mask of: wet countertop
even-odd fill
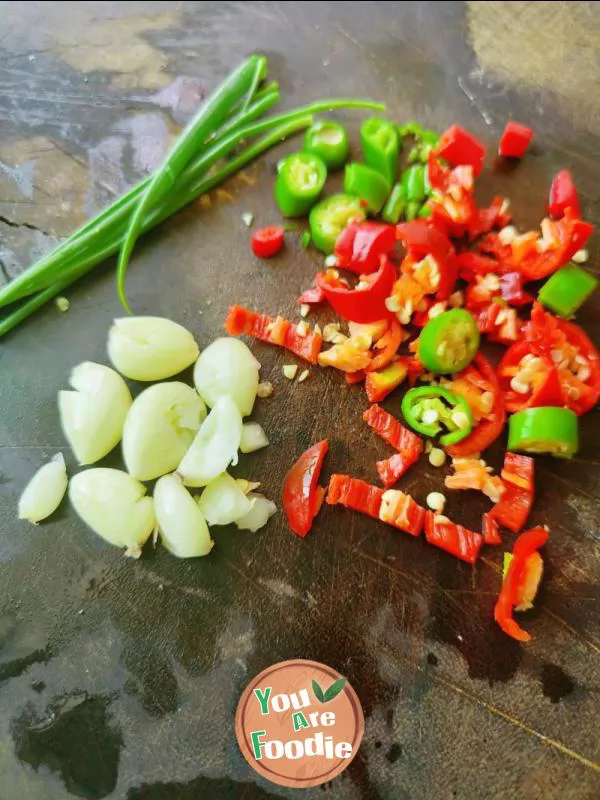
[[[148,546],[139,562],[129,561],[89,532],[65,503],[48,523],[35,528],[16,521],[16,499],[32,472],[61,449],[72,473],[77,468],[60,432],[55,399],[76,362],[105,359],[106,329],[119,313],[110,263],[67,293],[72,306],[64,316],[51,304],[0,344],[0,800],[66,800],[73,797],[137,800],[211,800],[303,797],[360,800],[597,798],[600,794],[598,695],[600,691],[598,440],[598,412],[585,416],[581,451],[571,463],[539,458],[532,523],[551,525],[546,575],[537,606],[524,623],[535,638],[525,647],[505,637],[490,619],[500,580],[501,549],[488,549],[475,569],[348,510],[325,508],[305,541],[289,534],[280,513],[257,535],[221,529],[210,558],[184,563]],[[482,200],[498,191],[511,197],[517,222],[525,229],[540,221],[551,175],[562,165],[574,171],[586,217],[600,224],[599,4],[595,3],[445,2],[384,3],[87,2],[0,3],[0,279],[7,280],[159,162],[171,138],[209,90],[248,52],[259,49],[269,56],[271,77],[280,81],[286,107],[324,96],[366,96],[386,101],[391,117],[440,129],[457,120],[485,139],[491,151],[508,116],[534,126],[536,142],[524,162],[511,172],[488,172],[482,182]],[[129,274],[129,296],[137,313],[166,315],[190,327],[203,346],[220,333],[227,306],[234,301],[295,318],[294,299],[316,270],[317,258],[292,238],[284,256],[265,264],[252,259],[241,214],[250,210],[262,226],[278,219],[270,192],[276,161],[292,143],[275,150],[207,201],[179,215],[139,243]],[[274,662],[295,657],[319,660],[348,676],[363,704],[367,731],[357,759],[332,785],[305,791],[278,788],[259,778],[242,759],[232,726],[237,701],[249,678]],[[360,421],[365,398],[333,371],[312,369],[306,383],[292,386],[280,373],[285,356],[263,345],[252,346],[276,394],[258,403],[256,417],[267,430],[272,447],[242,460],[237,473],[263,482],[265,493],[277,500],[285,469],[309,443],[328,436],[331,446],[325,472],[344,471],[376,482],[374,462],[390,452]],[[457,492],[449,498],[448,516],[477,529],[484,498]],[[444,477],[423,459],[402,482],[421,501]],[[579,316],[595,342],[599,342],[599,296]],[[600,266],[600,238],[591,245],[591,269]],[[488,459],[497,468],[503,458],[498,447]],[[359,114],[340,116],[356,130]]]

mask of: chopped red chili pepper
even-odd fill
[[[423,449],[423,442],[419,437],[403,425],[394,417],[375,403],[364,412],[363,419],[380,437],[398,451],[395,455],[385,460],[377,462],[377,469],[383,484],[387,487],[393,486],[409,467],[417,461]]]
[[[419,262],[427,256],[432,256],[439,271],[439,281],[437,285],[435,295],[437,300],[446,300],[453,291],[458,275],[458,270],[455,259],[455,251],[447,236],[446,236],[426,219],[400,224],[396,226],[397,235],[404,245],[410,258],[415,262]]]
[[[581,328],[572,322],[558,318],[546,311],[537,301],[533,307],[530,321],[524,328],[525,339],[536,344],[544,350],[556,364],[562,393],[563,404],[579,415],[584,414],[596,405],[600,397],[600,355],[594,345]]]
[[[282,346],[311,363],[316,365],[322,342],[321,335],[307,330],[300,333],[297,327],[281,317],[273,318],[237,305],[230,307],[225,324],[225,328],[230,335],[235,336],[245,334],[271,344]]]
[[[531,635],[521,628],[513,618],[513,609],[522,603],[524,585],[527,580],[528,564],[530,557],[536,553],[547,541],[549,533],[545,528],[537,527],[522,534],[515,542],[512,557],[509,564],[494,611],[494,618],[505,633],[518,641],[525,642],[531,640]]]
[[[260,258],[268,258],[273,256],[280,252],[284,243],[284,229],[280,226],[269,226],[257,230],[252,234],[251,243],[252,250],[255,255]]]
[[[548,211],[554,218],[561,218],[564,214],[567,208],[571,208],[575,216],[580,216],[580,203],[574,180],[570,172],[566,169],[561,169],[555,176],[552,182],[550,190],[548,206]]]
[[[508,452],[505,456],[504,466],[501,475],[507,489],[502,495],[500,500],[489,513],[491,517],[504,526],[517,533],[523,529],[529,515],[534,499],[534,489],[533,478],[534,462],[531,458]]]
[[[496,258],[483,255],[473,251],[466,251],[457,255],[456,260],[460,277],[471,284],[477,276],[482,276],[490,273],[499,274],[503,271],[503,266]]]
[[[469,240],[472,241],[480,236],[488,233],[495,228],[501,229],[511,222],[512,216],[508,209],[508,201],[501,196],[495,196],[489,206],[481,209],[477,209],[477,212],[469,225],[468,230]]]
[[[305,290],[297,299],[297,304],[319,304],[323,302],[325,298],[325,295],[321,287],[313,286]]]
[[[408,373],[408,363],[409,359],[406,357],[397,357],[391,364],[384,369],[379,371],[365,373],[365,389],[369,403],[377,403],[381,401],[403,382],[406,378]]]
[[[290,529],[299,536],[304,537],[311,529],[314,518],[318,512],[323,499],[323,493],[317,491],[317,485],[323,461],[328,449],[328,440],[323,440],[312,446],[304,452],[291,468],[284,479],[282,499],[283,507]]]
[[[345,372],[345,380],[347,384],[353,385],[361,382],[365,380],[366,374],[364,370],[359,370],[355,372]]]
[[[484,513],[482,521],[482,532],[484,543],[490,545],[502,544],[502,541],[499,530],[499,526],[495,519],[488,513]]]
[[[511,261],[514,269],[520,272],[526,280],[536,280],[546,277],[566,264],[577,251],[584,247],[594,230],[594,226],[580,219],[569,206],[565,211],[561,219],[553,221],[546,218],[541,225],[545,235],[543,241],[539,239],[536,233],[522,235],[511,243],[512,254]],[[539,245],[540,241],[544,244],[542,250]]]
[[[482,143],[466,130],[457,125],[453,125],[444,132],[440,138],[436,151],[438,156],[444,159],[452,166],[470,165],[477,176],[481,170],[485,154],[485,149]]]
[[[430,184],[435,191],[434,195],[427,204],[431,211],[429,222],[433,222],[437,229],[445,232],[447,236],[458,238],[462,237],[476,221],[478,214],[473,195],[473,169],[469,166],[460,166],[452,170],[442,167],[432,150],[429,157],[428,166],[428,175]]]
[[[425,535],[428,542],[433,545],[468,563],[472,564],[476,562],[483,540],[481,535],[453,522],[441,514],[435,514],[431,511],[427,511],[425,517]]]
[[[351,223],[343,230],[336,242],[334,252],[337,257],[338,267],[363,275],[379,270],[382,255],[389,256],[393,252],[396,239],[394,226],[371,221]]]
[[[378,519],[384,490],[379,487],[373,486],[362,480],[342,474],[332,474],[330,481],[327,496],[327,504],[332,505],[339,504]]]
[[[533,136],[533,130],[529,127],[517,122],[510,120],[506,125],[499,143],[499,155],[505,157],[522,158],[528,148]]]
[[[457,444],[444,448],[453,458],[464,457],[484,450],[496,440],[504,428],[506,416],[503,396],[499,386],[495,371],[491,365],[481,354],[477,354],[470,365],[458,377],[464,378],[465,383],[481,396],[487,392],[492,393],[491,410],[482,414],[478,413],[479,423],[468,436]],[[465,392],[454,380],[451,390],[464,396],[471,408],[472,412],[476,412],[470,392]]]
[[[316,277],[316,283],[323,291],[332,308],[344,319],[361,323],[367,323],[376,321],[389,317],[390,313],[385,305],[386,298],[391,294],[396,275],[396,267],[387,257],[383,256],[378,271],[362,278],[359,284],[364,284],[366,288],[352,289],[344,286],[333,285],[327,273],[318,273]]]
[[[401,491],[388,489],[383,495],[379,516],[380,520],[416,537],[420,535],[424,525],[426,510],[417,504],[411,496]]]
[[[545,406],[563,406],[563,393],[561,388],[557,370],[546,348],[532,342],[522,341],[514,344],[506,351],[497,368],[497,373],[500,386],[504,393],[507,411],[513,413],[527,408]],[[510,386],[513,378],[523,384],[520,388],[528,387],[528,392],[517,392]],[[523,372],[527,377],[527,383],[523,383],[525,378],[517,377]]]
[[[403,329],[396,320],[393,319],[388,330],[378,341],[375,349],[376,355],[374,355],[369,366],[364,370],[367,372],[374,372],[382,369],[392,362],[403,340]]]

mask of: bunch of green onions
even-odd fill
[[[267,59],[261,55],[253,55],[239,65],[207,99],[177,140],[164,162],[154,174],[142,181],[11,282],[0,291],[0,308],[17,304],[0,319],[0,336],[5,334],[70,285],[111,256],[120,251],[117,269],[117,291],[125,310],[130,311],[125,294],[125,280],[128,261],[138,235],[149,230],[203,194],[217,186],[270,148],[313,123],[313,114],[338,108],[360,108],[384,110],[384,105],[376,102],[338,98],[323,100],[276,115],[262,118],[280,99],[278,83],[273,82],[261,87],[266,75]]]

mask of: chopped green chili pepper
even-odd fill
[[[366,163],[370,166],[383,174],[390,186],[397,177],[399,150],[399,136],[395,124],[381,117],[371,117],[362,124],[360,132],[363,155]]]
[[[299,152],[288,155],[281,163],[275,183],[275,199],[283,215],[287,217],[295,217],[304,216],[317,201],[326,181],[327,171],[325,164],[318,156],[308,153]]]
[[[410,201],[407,205],[405,215],[406,220],[409,221],[416,219],[419,213],[421,206],[420,202],[416,201]]]
[[[353,162],[345,166],[344,190],[347,194],[355,195],[365,202],[368,211],[377,214],[383,206],[387,198],[390,188],[389,183],[380,172],[364,164],[357,162]]]
[[[385,204],[382,213],[382,218],[387,222],[391,224],[397,224],[402,216],[406,205],[406,197],[401,182],[395,183]]]
[[[348,158],[350,150],[350,146],[348,134],[345,128],[337,122],[325,120],[313,124],[305,134],[304,143],[304,151],[315,155],[322,159],[329,171],[341,168]]]
[[[586,301],[596,288],[599,280],[574,264],[568,264],[560,269],[551,276],[539,291],[538,299],[545,306],[561,316],[566,317],[572,316],[578,309]]]
[[[418,340],[419,347],[418,351],[419,359],[427,370],[443,374],[459,372],[469,364],[477,352],[479,345],[479,332],[474,317],[465,309],[457,308],[445,312],[429,320],[423,329]]]
[[[335,243],[344,228],[352,221],[361,221],[365,219],[365,212],[358,197],[345,194],[336,194],[325,198],[312,208],[309,217],[309,221],[312,239],[315,246],[325,254],[333,253]]]
[[[571,409],[559,407],[536,407],[526,409],[509,416],[508,449],[532,453],[543,453],[564,458],[571,458],[578,450],[578,417]]]
[[[417,123],[413,121],[401,126],[398,126],[398,132],[401,137],[412,136],[417,139],[421,136],[423,132],[423,128]]]
[[[410,389],[403,398],[401,408],[406,421],[415,431],[434,438],[446,428],[447,432],[442,435],[439,440],[442,445],[450,445],[455,444],[466,438],[472,429],[473,423],[471,411],[465,399],[441,387],[431,386]]]
[[[426,204],[425,204],[423,205],[422,205],[418,213],[418,218],[426,218],[431,216],[433,212],[431,208]]]
[[[409,202],[417,202],[421,203],[425,198],[425,169],[423,165],[414,165],[407,170],[406,186],[407,190],[407,198]]]
[[[304,230],[301,237],[301,245],[303,249],[306,249],[309,245],[311,241],[311,234],[309,230]]]

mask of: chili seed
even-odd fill
[[[529,387],[527,384],[521,383],[516,377],[511,380],[510,385],[513,390],[519,394],[527,394],[529,391]]]
[[[589,253],[587,249],[584,248],[577,251],[572,257],[572,261],[577,264],[581,264],[586,262],[589,258]]]
[[[459,429],[463,430],[469,427],[469,420],[465,412],[461,411],[456,411],[451,414],[451,420]]]
[[[307,317],[310,312],[310,305],[305,303],[304,303],[300,305],[300,314],[303,318]]]
[[[433,423],[437,422],[438,418],[438,411],[434,409],[426,409],[423,413],[421,418],[423,423],[427,425],[433,424]]]
[[[432,466],[437,467],[442,467],[446,460],[446,453],[442,449],[438,448],[432,448],[429,454],[429,461]]]
[[[446,501],[446,497],[442,493],[438,492],[432,492],[427,495],[426,502],[429,508],[433,511],[441,513],[444,509]]]
[[[271,382],[269,381],[259,382],[257,389],[257,396],[262,399],[262,398],[266,398],[272,395],[274,390]]]
[[[518,233],[516,228],[511,225],[507,225],[499,231],[498,235],[500,240],[503,245],[508,245],[512,243],[516,237]]]

